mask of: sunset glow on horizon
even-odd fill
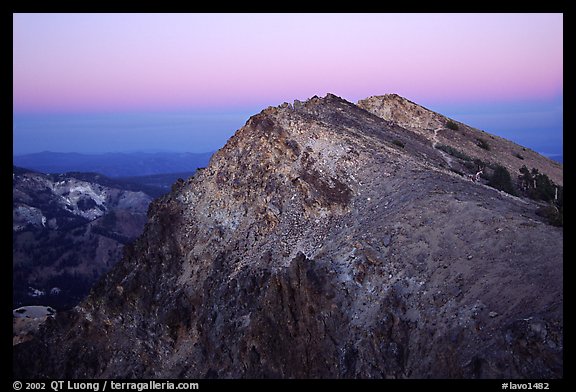
[[[395,93],[428,107],[458,105],[512,104],[516,102],[547,103],[562,101],[563,91],[563,14],[13,14],[13,114],[18,115],[38,113],[215,112],[244,112],[332,93],[353,102],[368,96]]]
[[[413,99],[442,101],[507,100],[552,97],[562,93],[562,16],[556,14],[215,14],[15,14],[14,19],[14,104],[16,112],[39,111],[57,111],[124,110],[236,106],[240,105],[277,104],[284,100],[302,99],[331,92],[344,98],[356,100],[372,95],[394,92]]]

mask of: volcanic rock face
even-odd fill
[[[454,121],[395,94],[371,97],[358,101],[358,106],[382,118],[395,123],[411,131],[422,135],[430,140],[436,146],[448,146],[471,160],[478,159],[488,163],[496,163],[505,167],[513,174],[518,173],[520,168],[525,165],[529,168],[536,168],[541,172],[545,173],[558,185],[563,185],[563,172],[562,165],[539,154],[534,151],[497,136],[471,127],[465,124]],[[448,161],[448,166],[456,169],[460,165],[452,165],[453,162]]]
[[[56,317],[38,339],[17,345],[14,356],[14,377],[87,378],[95,377],[320,378],[562,378],[562,230],[540,221],[533,203],[468,180],[447,169],[444,156],[434,149],[429,133],[409,129],[330,94],[325,97],[271,107],[254,116],[213,157],[208,167],[175,186],[171,193],[152,202],[144,234],[125,252],[124,257],[76,310]]]

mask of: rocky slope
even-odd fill
[[[174,186],[173,192],[152,202],[144,234],[125,251],[124,257],[77,308],[50,321],[40,337],[14,347],[14,377],[85,378],[97,377],[316,378],[552,378],[563,377],[562,230],[540,221],[532,201],[509,195],[456,174],[433,144],[429,132],[417,131],[330,94],[322,98],[271,107],[254,116],[212,158],[208,167]]]
[[[436,146],[449,146],[462,156],[468,161],[478,159],[488,164],[499,164],[505,167],[513,174],[518,174],[520,168],[524,165],[530,169],[535,168],[546,174],[558,185],[563,185],[563,169],[561,164],[545,157],[532,150],[505,139],[474,128],[443,116],[395,94],[381,95],[358,101],[359,106],[378,116],[401,126],[426,138]],[[462,171],[466,171],[465,167],[457,162],[457,158],[450,158],[443,154],[447,160],[447,167],[457,168]]]
[[[121,257],[123,245],[141,235],[144,227],[147,209],[152,197],[140,191],[125,190],[119,182],[114,186],[103,185],[105,178],[95,174],[78,173],[74,174],[48,175],[14,167],[13,186],[13,306],[30,305],[49,305],[59,310],[75,306],[88,292],[92,285],[102,273],[108,271]]]

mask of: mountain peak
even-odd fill
[[[387,95],[372,96],[357,102],[358,106],[382,118],[412,130],[435,129],[444,126],[447,120],[445,116],[441,115],[396,94],[385,94]]]
[[[563,170],[561,164],[543,156],[532,150],[500,137],[472,127],[433,111],[396,94],[387,94],[371,97],[358,101],[357,106],[379,117],[427,139],[431,145],[440,149],[446,163],[452,168],[465,173],[464,167],[453,168],[451,162],[455,161],[444,152],[448,151],[455,156],[464,164],[476,160],[505,167],[512,175],[517,175],[523,166],[533,167],[547,174],[556,184],[563,185]]]
[[[311,107],[319,105],[328,105],[336,103],[344,103],[353,105],[353,104],[338,96],[332,93],[327,93],[324,97],[320,97],[315,95],[305,100],[306,101],[295,100],[291,103],[285,102],[275,108],[286,108],[290,109],[297,110],[308,107]]]
[[[112,271],[72,313],[60,317],[37,339],[15,349],[14,377],[87,378],[171,378],[562,378],[562,230],[545,223],[531,200],[514,197],[464,175],[478,170],[470,155],[451,155],[436,147],[447,142],[485,159],[487,172],[494,171],[491,163],[507,157],[507,144],[485,135],[490,151],[472,143],[481,131],[459,124],[456,130],[448,128],[443,116],[401,99],[372,97],[355,104],[330,94],[263,110],[249,119],[212,158],[208,166],[151,204],[147,227]],[[541,162],[526,154],[526,162]]]

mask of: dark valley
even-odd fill
[[[34,305],[45,305],[61,310],[73,307],[83,298],[102,273],[107,272],[120,257],[122,248],[141,234],[145,223],[148,206],[157,190],[144,187],[107,178],[93,173],[75,173],[47,175],[14,166],[13,171],[13,306]]]

